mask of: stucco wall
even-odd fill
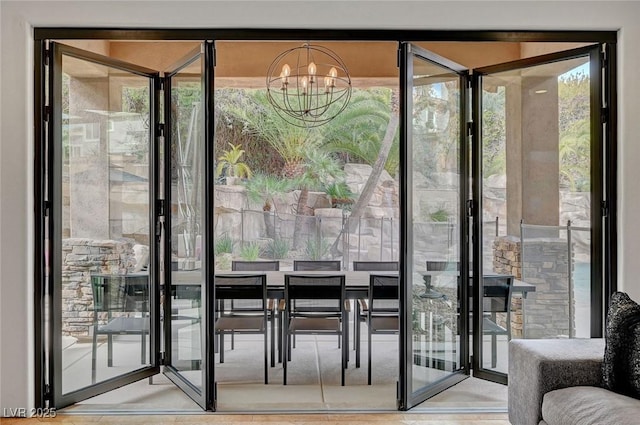
[[[640,180],[640,168],[636,164],[640,155],[640,145],[637,141],[640,130],[640,80],[634,77],[640,67],[640,22],[640,2],[545,2],[513,1],[509,2],[361,1],[322,2],[318,1],[279,2],[265,1],[175,1],[66,1],[4,1],[0,2],[1,41],[0,120],[0,336],[0,408],[31,407],[34,399],[33,343],[33,176],[33,56],[32,27],[161,27],[290,28],[293,21],[296,28],[348,28],[479,29],[620,30],[619,37],[619,200],[619,286],[629,292],[633,298],[640,301],[640,284],[634,283],[634,277],[640,274],[640,262],[634,260],[635,253],[640,251],[640,221],[636,215],[640,208],[640,196],[633,184]]]

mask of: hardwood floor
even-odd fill
[[[91,424],[109,425],[122,424],[147,424],[152,425],[175,424],[186,425],[209,424],[225,425],[260,424],[260,423],[286,425],[336,425],[377,423],[389,425],[510,425],[506,413],[460,414],[440,414],[405,413],[338,414],[243,415],[206,414],[190,415],[160,415],[156,416],[144,415],[83,416],[75,415],[59,415],[55,418],[45,419],[32,418],[28,419],[22,419],[6,418],[0,419],[0,425],[28,425],[46,423],[50,423],[70,425]]]

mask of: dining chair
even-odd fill
[[[253,271],[259,272],[263,271],[279,271],[280,262],[276,260],[270,261],[250,261],[232,260],[232,271],[244,271],[248,272]],[[275,367],[275,330],[276,326],[275,325],[278,313],[275,307],[277,301],[273,299],[267,299],[267,305],[268,317],[271,330],[271,356],[270,354],[271,367]],[[233,310],[241,311],[243,307],[242,308],[241,302],[232,301],[230,308]],[[233,350],[235,346],[235,337],[233,331],[231,334],[231,349]]]
[[[294,260],[294,271],[341,271],[341,261],[337,260]],[[296,340],[295,335],[293,338],[293,346],[295,349]],[[338,341],[338,349],[341,345],[341,338]],[[294,303],[294,309],[295,307],[295,301]]]
[[[506,335],[509,342],[511,338],[511,300],[514,277],[510,275],[485,275],[483,278],[483,308],[482,331],[483,335],[491,335],[491,367],[495,368],[497,364],[497,335]],[[497,313],[501,313],[505,314],[505,323],[502,327],[498,322],[497,317]]]
[[[368,309],[368,298],[360,298],[355,301],[354,334],[354,349],[356,352],[356,367],[360,367],[360,356],[361,332],[360,325],[366,322],[366,313]],[[399,263],[396,261],[353,261],[353,270],[356,271],[399,271]]]
[[[371,274],[369,282],[369,288],[368,307],[366,317],[366,322],[368,326],[368,378],[367,383],[371,386],[372,378],[372,334],[399,334],[399,281],[398,276],[382,275]]]
[[[113,351],[114,335],[141,335],[141,364],[145,364],[147,353],[146,339],[150,329],[149,308],[149,292],[148,275],[113,275],[111,276],[91,276],[91,284],[93,299],[93,321],[91,377],[92,383],[96,383],[97,341],[99,335],[107,335],[107,367],[113,367]]]
[[[314,335],[329,334],[337,335],[342,339],[341,362],[341,385],[345,386],[345,372],[348,360],[348,318],[345,306],[346,298],[345,275],[292,275],[286,274],[285,279],[285,301],[283,334],[283,339],[285,343],[283,365],[283,384],[287,385],[287,365],[291,357],[291,340],[293,336],[300,334],[310,334]],[[293,303],[297,304],[295,309]]]
[[[214,328],[215,334],[220,336],[219,349],[219,355],[220,363],[224,363],[224,335],[231,332],[249,334],[262,334],[264,339],[264,383],[268,385],[268,350],[267,323],[268,319],[266,274],[257,274],[255,275],[215,275],[216,318]],[[242,302],[242,310],[233,310],[227,307],[232,302]]]

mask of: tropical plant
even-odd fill
[[[217,255],[225,253],[233,253],[234,242],[232,238],[226,233],[225,233],[216,238],[214,246],[214,254]]]
[[[325,147],[328,151],[340,153],[345,156],[345,162],[361,161],[370,165],[374,164],[378,157],[391,112],[391,103],[392,91],[388,89],[378,88],[365,90],[354,90],[352,98],[346,109],[332,120],[321,128]],[[392,154],[387,156],[384,169],[392,175],[396,174],[399,164],[399,139],[396,134],[393,140],[391,150]]]
[[[350,204],[353,202],[355,195],[350,189],[346,182],[342,181],[334,181],[325,188],[325,192],[330,196],[332,204],[334,207],[339,204],[345,205],[346,204]]]
[[[265,248],[265,256],[275,259],[279,259],[286,258],[288,254],[290,248],[289,244],[287,240],[283,239],[276,238],[269,241]]]
[[[254,242],[250,242],[243,245],[240,249],[240,256],[243,260],[250,261],[255,261],[259,257],[260,253],[260,245]]]
[[[293,126],[279,116],[269,102],[265,90],[246,91],[247,96],[239,96],[233,101],[224,106],[226,112],[243,123],[245,132],[252,134],[261,138],[277,151],[284,161],[284,166],[282,170],[282,177],[295,178],[302,174],[304,166],[306,148],[319,145],[319,133],[315,130]]]
[[[280,177],[263,173],[255,173],[250,180],[247,181],[245,185],[249,199],[254,202],[259,202],[264,203],[262,207],[263,211],[271,211],[273,207],[275,210],[275,201],[277,197],[292,189],[294,182],[288,179],[284,179]]]
[[[239,161],[245,151],[241,148],[240,144],[236,145],[229,143],[230,149],[223,152],[223,153],[218,159],[219,161],[216,170],[216,176],[220,176],[224,171],[228,177],[246,177],[250,178],[252,175],[251,169],[244,163]]]
[[[324,259],[329,253],[331,245],[325,238],[312,238],[307,240],[306,243],[305,254],[307,259],[316,261]]]
[[[396,133],[399,127],[399,100],[397,92],[393,92],[390,99],[391,107],[391,111],[380,146],[377,158],[372,166],[372,170],[357,200],[351,210],[349,225],[344,227],[338,235],[331,246],[331,252],[337,255],[339,253],[338,246],[345,231],[353,232],[358,224],[362,215],[367,207],[376,187],[392,148],[393,142],[396,137]]]

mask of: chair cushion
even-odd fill
[[[631,425],[639,423],[640,413],[640,401],[599,387],[577,386],[551,391],[544,395],[542,407],[542,419],[549,425],[601,425],[605,424],[618,425]]]
[[[297,317],[290,320],[289,330],[292,332],[330,332],[335,333],[341,329],[341,325],[340,320],[336,318],[314,317]]]
[[[606,342],[603,365],[603,380],[604,388],[640,399],[640,305],[630,299],[628,294],[617,292],[612,295],[606,322]]]
[[[230,317],[221,317],[216,320],[215,325],[216,330],[228,331],[232,330],[239,331],[264,331],[264,317],[248,316],[232,316]]]

